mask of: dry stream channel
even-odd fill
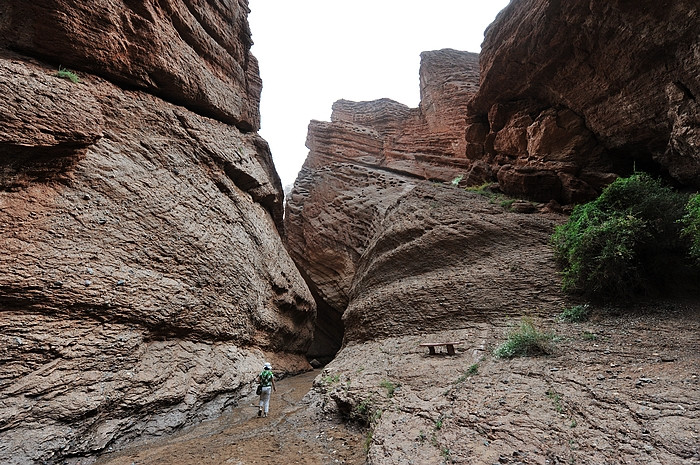
[[[319,371],[312,371],[307,373],[283,379],[277,383],[277,390],[271,396],[269,417],[257,418],[257,396],[253,395],[242,399],[239,404],[218,418],[191,427],[175,435],[151,441],[131,448],[105,455],[97,461],[95,465],[151,465],[292,464],[315,465],[344,464],[363,464],[366,456],[363,447],[365,437],[362,430],[330,417],[321,417],[309,408],[309,403],[304,397],[309,391]]]

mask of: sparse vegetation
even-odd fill
[[[477,374],[478,373],[479,365],[478,363],[473,363],[475,364],[470,365],[464,373],[458,378],[457,383],[459,383],[463,382],[468,378]]]
[[[443,421],[442,417],[441,417],[437,419],[435,423],[435,430],[439,430],[441,429],[443,425]]]
[[[510,199],[505,199],[500,201],[499,204],[501,207],[507,210],[509,210],[511,209],[513,204],[515,201],[515,199],[512,199],[508,198]]]
[[[585,340],[590,341],[594,341],[598,339],[598,335],[589,331],[584,331],[582,334],[582,338]]]
[[[549,399],[551,399],[556,411],[559,413],[563,413],[563,407],[561,402],[562,398],[562,395],[552,390],[547,390],[546,394]]]
[[[518,327],[510,331],[507,336],[507,340],[494,351],[494,355],[498,358],[511,358],[521,356],[531,356],[549,353],[550,349],[550,344],[554,337],[553,333],[545,333],[536,328],[535,324],[531,318],[524,317]]]
[[[492,184],[489,182],[487,182],[480,185],[472,186],[465,187],[465,190],[469,192],[476,193],[476,194],[488,196],[493,194],[493,192],[487,189]]]
[[[387,390],[387,397],[392,398],[396,389],[399,386],[388,380],[382,380],[379,386]]]
[[[580,305],[576,305],[566,309],[559,315],[558,319],[562,321],[573,323],[578,322],[583,322],[589,319],[590,313],[590,308],[588,304],[582,304]]]
[[[56,74],[56,76],[60,78],[67,79],[74,83],[78,83],[81,81],[80,80],[77,74],[73,71],[60,67]]]
[[[340,375],[336,374],[334,375],[328,375],[323,377],[322,379],[322,383],[326,385],[331,385],[339,382],[340,380]]]
[[[582,294],[594,298],[622,298],[642,293],[667,276],[673,270],[674,262],[669,258],[686,256],[688,248],[680,238],[680,223],[687,197],[645,174],[639,173],[626,178],[620,178],[607,187],[596,200],[576,207],[567,223],[557,228],[552,238],[556,257],[563,267],[563,289],[568,292]]]
[[[478,363],[474,363],[456,380],[455,384],[459,384],[463,382],[470,377],[476,375],[478,372],[479,365]]]
[[[365,452],[368,452],[373,440],[373,435],[375,426],[380,419],[383,413],[381,409],[377,408],[371,414],[372,406],[370,399],[365,399],[355,407],[355,413],[369,428],[367,432],[363,446]]]
[[[451,185],[454,187],[457,187],[464,177],[463,175],[460,175],[456,177],[451,181]]]
[[[516,199],[511,198],[500,192],[494,191],[491,187],[493,184],[489,182],[476,186],[469,186],[465,188],[465,190],[485,197],[492,203],[497,204],[506,210],[510,210]]]
[[[373,429],[369,429],[371,430],[368,430],[366,436],[365,435],[365,440],[363,444],[363,450],[366,452],[364,453],[368,452],[371,445],[373,441]]]
[[[363,417],[368,418],[369,411],[371,406],[370,400],[368,399],[364,399],[356,405],[354,410],[359,416]]]
[[[446,447],[442,447],[441,449],[441,453],[442,457],[446,460],[447,463],[451,463],[451,454],[450,449]]]

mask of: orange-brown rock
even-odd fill
[[[282,191],[266,142],[249,130],[257,126],[257,79],[246,22],[246,2],[154,2],[9,2],[0,5],[0,93],[0,364],[0,463],[76,463],[134,439],[161,435],[231,407],[250,387],[264,360],[270,360],[278,372],[303,370],[309,366],[304,356],[311,339],[316,304],[281,241]],[[57,77],[58,64],[77,68],[79,83]]]
[[[511,2],[488,30],[481,59],[481,87],[466,108],[459,97],[447,98],[440,94],[459,73],[447,58],[448,73],[440,72],[439,60],[421,68],[422,102],[417,110],[386,100],[360,103],[336,102],[331,123],[311,122],[307,144],[311,151],[288,200],[286,222],[290,249],[320,303],[315,349],[343,347],[314,385],[326,410],[365,420],[373,428],[366,461],[372,465],[415,463],[601,463],[610,462],[686,464],[698,462],[697,435],[697,351],[687,349],[696,340],[698,302],[654,302],[614,317],[608,308],[596,308],[592,322],[565,325],[557,317],[566,304],[549,242],[554,225],[565,220],[557,204],[587,201],[619,175],[646,168],[691,187],[698,184],[698,2],[650,2],[525,0]],[[492,353],[519,315],[535,315],[535,326],[559,333],[549,357],[497,360]],[[456,355],[430,356],[420,342],[460,341]],[[460,175],[470,185],[493,179],[499,183],[470,191],[459,188]],[[521,199],[503,199],[503,191]]]
[[[406,179],[423,180],[451,180],[465,174],[469,162],[463,155],[465,150],[463,113],[478,87],[478,55],[471,53],[447,50],[422,53],[421,58],[421,103],[419,108],[411,108],[388,99],[366,102],[337,101],[333,106],[331,122],[311,121],[307,142],[310,152],[288,201],[286,218],[290,253],[303,271],[319,304],[318,320],[310,356],[330,357],[339,349],[343,334],[342,314],[347,306],[357,264],[373,235],[379,228],[385,210],[404,195]],[[479,181],[485,179],[486,173],[478,172]]]
[[[249,51],[252,44],[247,18],[249,10],[246,0],[219,2],[196,0],[175,1],[137,0],[107,0],[94,5],[75,0],[5,0],[0,7],[0,37],[5,48],[36,58],[53,65],[88,72],[129,88],[144,90],[199,113],[236,125],[243,131],[259,129],[259,101],[261,86],[257,61]]]
[[[624,2],[527,0],[510,3],[487,30],[482,49],[480,90],[470,106],[467,131],[468,157],[491,165],[503,190],[511,194],[544,201],[552,199],[568,204],[589,200],[615,177],[640,169],[671,177],[681,184],[698,187],[700,176],[700,108],[696,100],[700,92],[700,66],[697,61],[700,45],[700,11],[696,1],[684,0],[671,4],[647,1],[631,4]]]
[[[476,90],[476,55],[450,50],[424,53],[421,69],[422,98],[419,109],[411,109],[390,100],[356,103],[341,101],[334,105],[331,123],[311,122],[307,144],[311,151],[288,199],[286,221],[289,251],[304,273],[320,303],[314,350],[328,354],[338,349],[344,333],[346,343],[435,329],[448,322],[457,325],[476,318],[558,304],[562,301],[551,256],[537,252],[527,255],[530,245],[536,250],[546,243],[556,217],[543,220],[508,212],[477,195],[457,188],[460,175],[480,183],[490,176],[488,168],[475,164],[478,177],[468,177],[464,132],[466,104]]]
[[[465,113],[468,103],[478,88],[478,54],[447,49],[421,53],[421,102],[419,108],[412,109],[400,103],[385,99],[368,102],[353,102],[341,100],[334,103],[330,122],[311,121],[307,142],[312,154],[305,164],[311,168],[342,160],[363,165],[381,167],[391,171],[422,179],[449,180],[461,175],[469,178],[467,170],[471,165],[465,156]],[[479,174],[472,182],[477,183],[485,179]]]

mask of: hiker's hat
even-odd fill
[[[264,369],[270,370],[271,368],[271,364],[268,362],[267,361],[264,365]]]

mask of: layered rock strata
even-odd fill
[[[201,114],[238,126],[243,131],[257,130],[259,126],[259,97],[262,86],[256,58],[249,52],[252,44],[247,18],[249,10],[246,0],[222,2],[177,0],[110,0],[95,6],[72,0],[39,0],[35,1],[7,0],[0,7],[0,16],[3,20],[1,33],[4,47],[58,66],[80,70],[103,77],[119,85],[146,91]]]
[[[343,335],[342,313],[349,303],[348,296],[357,263],[374,231],[378,220],[377,213],[386,210],[385,203],[395,199],[394,194],[387,194],[385,186],[403,182],[403,178],[433,180],[453,179],[466,173],[469,167],[465,152],[463,112],[478,88],[478,55],[448,49],[422,53],[421,58],[421,103],[419,108],[412,108],[388,99],[366,102],[338,101],[334,103],[331,122],[311,121],[307,141],[310,152],[287,204],[287,227],[291,232],[289,243],[290,253],[303,271],[320,305],[314,343],[309,355],[328,359],[339,349]],[[468,172],[467,178],[473,183],[482,182],[491,175],[478,167]],[[355,184],[346,192],[345,187]]]
[[[463,111],[476,90],[476,54],[444,50],[422,54],[420,107],[414,110],[388,100],[356,103],[344,101],[335,102],[331,123],[311,122],[307,144],[311,150],[287,203],[286,230],[290,253],[309,279],[311,287],[321,302],[318,334],[326,334],[325,343],[335,333],[337,350],[341,334],[323,326],[323,313],[331,313],[327,320],[344,321],[345,343],[380,338],[397,332],[402,334],[429,331],[448,322],[459,325],[469,320],[487,318],[493,314],[526,311],[561,304],[553,261],[543,247],[558,217],[536,219],[506,211],[482,196],[457,188],[458,179],[466,174],[471,182],[483,182],[490,175],[487,168],[466,172]],[[521,253],[533,249],[526,262]],[[454,181],[444,184],[433,180]]]
[[[282,219],[281,186],[266,143],[255,132],[260,84],[246,24],[247,6],[245,2],[114,2],[98,5],[69,1],[7,2],[0,5],[0,78],[0,298],[2,363],[0,367],[0,461],[7,464],[72,463],[119,446],[129,440],[163,434],[233,405],[240,394],[247,392],[264,359],[272,361],[279,372],[306,369],[305,354],[311,339],[316,306],[300,274],[285,250],[277,228]],[[57,77],[60,65],[74,68],[79,82]]]
[[[421,102],[419,108],[412,108],[388,99],[366,102],[352,102],[343,99],[334,103],[330,123],[317,121],[310,122],[307,144],[313,154],[307,161],[305,166],[310,169],[330,161],[336,162],[342,160],[355,164],[380,167],[390,171],[422,179],[443,180],[466,174],[471,165],[465,156],[465,112],[469,101],[478,89],[478,54],[446,49],[421,53]],[[475,173],[474,183],[483,181],[484,177]]]
[[[509,193],[544,201],[555,199],[566,204],[588,200],[617,175],[641,169],[669,177],[681,184],[698,187],[700,176],[700,108],[696,100],[700,92],[700,10],[696,1],[686,0],[671,4],[648,1],[633,4],[617,1],[579,1],[528,0],[510,3],[487,30],[482,49],[480,90],[467,113],[467,158],[491,165],[503,190]]]

